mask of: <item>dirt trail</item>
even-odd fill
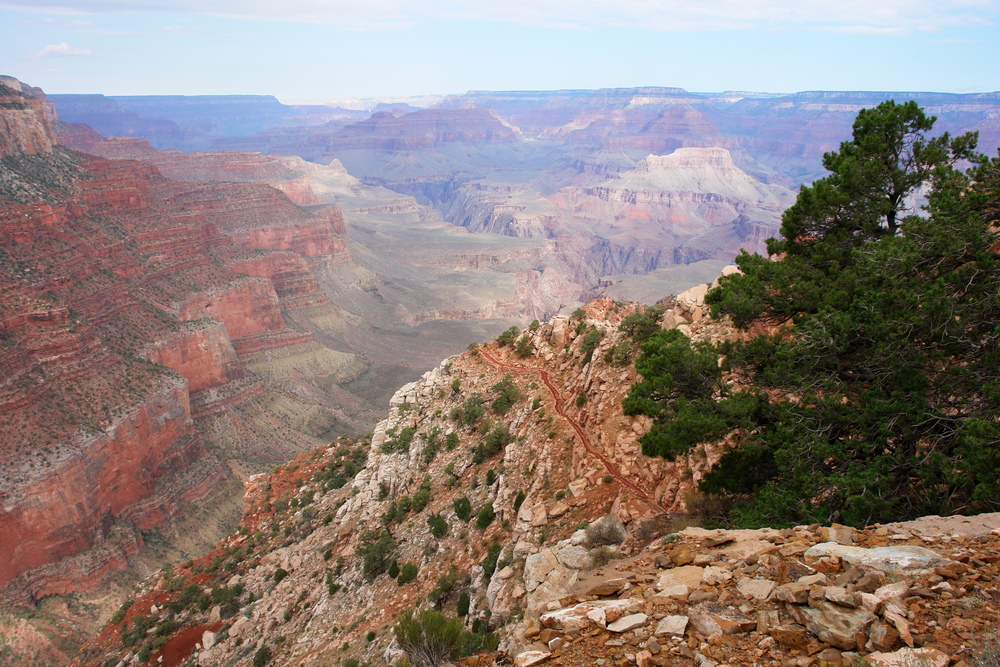
[[[656,502],[650,495],[621,473],[615,465],[593,446],[583,427],[565,412],[563,398],[561,394],[552,382],[547,371],[537,368],[512,364],[498,360],[480,347],[479,353],[487,361],[495,366],[521,374],[530,374],[537,375],[552,395],[555,401],[555,409],[558,415],[565,419],[577,435],[587,452],[599,460],[610,474],[621,484],[635,493],[638,498],[661,511],[667,511]]]

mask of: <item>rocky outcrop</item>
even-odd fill
[[[57,448],[44,470],[36,470],[26,461],[9,460],[0,491],[3,503],[0,521],[0,585],[7,586],[7,597],[30,601],[52,593],[63,594],[75,589],[97,586],[109,572],[124,566],[124,556],[136,548],[124,548],[117,559],[111,558],[94,572],[73,572],[74,561],[57,577],[38,569],[93,548],[117,522],[124,522],[135,532],[160,523],[167,512],[149,500],[157,495],[159,481],[194,464],[204,454],[191,420],[186,382],[178,379],[160,381],[143,400],[120,415],[99,434],[81,434]]]
[[[223,323],[206,317],[183,329],[157,340],[146,349],[144,356],[152,362],[173,369],[187,380],[189,392],[196,392],[227,383],[243,375],[245,371],[237,356]]]
[[[4,76],[0,81],[0,158],[24,154],[51,153],[56,142],[55,135],[48,119],[43,101],[35,97],[22,94],[19,81]]]
[[[841,525],[752,530],[679,529],[665,509],[683,509],[685,494],[727,445],[723,443],[673,464],[643,458],[635,442],[646,423],[620,415],[620,398],[634,378],[614,357],[624,341],[614,326],[636,308],[603,300],[590,303],[575,319],[557,318],[514,337],[515,345],[485,345],[450,359],[395,394],[390,417],[377,426],[369,441],[340,440],[247,485],[249,511],[240,530],[209,555],[145,582],[128,610],[82,653],[78,666],[128,657],[119,632],[140,615],[179,623],[167,643],[196,632],[204,643],[189,642],[179,660],[194,656],[201,665],[223,665],[267,649],[279,661],[321,662],[330,657],[393,661],[401,655],[391,630],[400,611],[431,604],[451,616],[462,593],[471,601],[465,628],[488,626],[500,636],[499,649],[468,658],[469,665],[575,665],[617,662],[650,665],[847,663],[862,655],[884,666],[916,654],[934,661],[962,656],[973,636],[994,622],[999,611],[991,592],[1000,576],[1000,516],[934,519],[857,530]],[[732,335],[700,314],[707,285],[679,295],[664,322],[696,338]],[[193,580],[235,600],[227,612],[211,610],[211,598],[183,600],[179,592]],[[582,346],[590,328],[604,334],[587,361]],[[202,629],[221,619],[224,623],[208,637]]]

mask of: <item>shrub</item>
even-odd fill
[[[647,308],[641,313],[637,313],[627,316],[620,324],[618,330],[627,334],[631,339],[637,343],[642,343],[649,339],[653,334],[660,330],[660,321],[666,309],[660,306],[652,306]]]
[[[451,417],[465,427],[472,427],[480,420],[485,413],[484,402],[482,395],[477,392],[472,394],[466,398],[461,407],[452,410]]]
[[[271,661],[271,654],[270,649],[266,646],[262,646],[255,654],[253,660],[253,667],[262,667]]]
[[[487,502],[477,515],[477,520],[476,524],[479,529],[482,530],[486,529],[493,521],[495,517],[494,509],[492,502]]]
[[[585,531],[588,545],[594,547],[603,545],[620,544],[626,539],[626,533],[623,524],[611,515],[606,515],[586,527]]]
[[[451,388],[453,392],[457,393],[460,389],[461,385],[461,382],[459,378],[454,378],[451,384]]]
[[[370,581],[387,570],[389,566],[396,548],[396,542],[387,530],[368,530],[361,537],[358,552],[363,558],[363,574],[366,580]]]
[[[457,498],[453,501],[453,507],[457,518],[466,523],[471,517],[471,504],[468,498],[464,496]]]
[[[528,335],[524,334],[518,341],[515,347],[515,354],[521,358],[526,358],[532,354],[532,348],[530,344]]]
[[[591,361],[595,349],[603,337],[603,333],[592,325],[587,332],[581,345],[581,351],[584,356],[581,363],[585,365]]]
[[[400,647],[414,664],[423,667],[438,667],[448,659],[460,657],[464,643],[462,624],[457,618],[449,618],[438,612],[431,610],[422,610],[415,613],[411,610],[407,610],[399,618],[394,628],[396,640]]]
[[[530,324],[528,328],[529,331],[533,332],[540,328],[540,323],[538,319],[534,319]]]
[[[970,667],[1000,667],[1000,637],[996,634],[990,634],[981,639],[975,647],[969,662]]]
[[[515,497],[513,504],[513,509],[515,513],[518,512],[526,497],[525,493],[519,490]]]
[[[582,407],[587,401],[587,397],[585,392],[581,391],[578,395],[575,401],[575,405],[578,407]]]
[[[428,517],[427,522],[431,533],[435,538],[440,539],[446,536],[449,530],[448,522],[438,513],[434,513]]]
[[[631,343],[626,340],[613,345],[604,355],[604,361],[613,366],[619,367],[624,366],[628,363],[631,352]]]
[[[500,347],[508,346],[513,344],[515,338],[519,332],[519,328],[514,325],[499,335],[496,341]]]
[[[481,443],[476,448],[473,455],[473,463],[478,464],[502,452],[505,446],[514,440],[514,436],[510,432],[506,425],[498,425],[489,432]]]
[[[503,379],[492,387],[492,391],[498,392],[498,396],[494,400],[491,405],[492,409],[499,415],[505,415],[521,396],[517,386],[514,382],[511,375],[506,375]]]
[[[446,599],[457,586],[463,582],[463,575],[456,567],[451,566],[448,572],[440,576],[435,587],[428,595],[428,600],[434,604],[436,608],[440,609],[442,601]],[[464,580],[465,585],[469,582],[469,577],[465,575]]]
[[[417,576],[419,569],[416,564],[407,562],[402,565],[397,580],[398,586],[402,586],[410,582]]]
[[[431,497],[430,489],[426,488],[420,488],[414,495],[412,499],[412,507],[414,512],[419,512],[423,510],[430,501]]]
[[[466,617],[470,608],[470,598],[467,592],[463,591],[458,598],[456,610],[459,617]]]
[[[393,429],[387,432],[388,437],[381,447],[382,453],[405,453],[409,451],[413,439],[416,434],[416,429],[412,427],[406,427],[397,435]]]
[[[274,573],[273,576],[274,581],[276,584],[281,582],[285,578],[290,574],[285,570],[279,567]]]
[[[124,601],[112,617],[110,623],[115,624],[120,623],[124,618],[127,611],[134,603],[134,598],[129,598]]]
[[[394,558],[391,562],[388,568],[387,573],[389,577],[394,579],[398,577],[399,573],[399,567],[398,563]]]
[[[456,448],[459,443],[459,438],[456,432],[451,432],[446,435],[445,440],[445,446],[448,451],[452,451]]]
[[[376,632],[373,630],[367,633],[366,637],[366,641],[370,643],[371,642],[375,640],[376,636]]]
[[[615,548],[608,546],[601,546],[590,550],[591,566],[594,568],[599,568],[605,566],[614,558],[620,555],[620,552]]]
[[[486,486],[492,486],[496,480],[497,476],[493,469],[489,469],[486,474]]]
[[[496,569],[499,556],[502,547],[498,542],[492,542],[489,548],[487,554],[481,564],[484,569],[484,575],[487,580],[491,579]]]

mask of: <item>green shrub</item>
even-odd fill
[[[376,632],[373,630],[367,633],[366,637],[366,641],[370,643],[371,642],[375,640],[376,636]]]
[[[396,549],[396,542],[387,530],[370,530],[361,535],[358,553],[363,557],[363,574],[365,579],[370,581],[387,570],[389,566]]]
[[[528,335],[524,334],[518,341],[515,347],[515,354],[521,358],[526,358],[532,354],[532,348],[530,344]]]
[[[499,556],[502,549],[501,545],[496,542],[492,542],[489,548],[487,554],[481,564],[484,569],[484,575],[487,580],[491,579],[496,569]]]
[[[462,591],[458,598],[456,610],[459,617],[466,617],[470,608],[470,597],[466,591]]]
[[[290,574],[287,571],[279,567],[273,574],[273,579],[276,584],[281,582],[285,578]]]
[[[513,509],[516,514],[518,512],[526,497],[525,493],[519,490],[515,497],[513,504]]]
[[[118,624],[123,620],[127,611],[134,603],[134,598],[126,598],[110,620],[111,624]]]
[[[422,610],[415,613],[410,609],[401,614],[394,628],[395,638],[400,647],[414,664],[420,667],[438,667],[444,662],[450,659],[457,659],[463,655],[464,641],[462,623],[456,618],[449,618],[436,611],[430,610]]]
[[[506,445],[514,440],[514,436],[510,432],[506,425],[497,425],[493,429],[476,448],[473,454],[473,464],[479,464],[502,452]]]
[[[271,661],[271,654],[270,649],[266,646],[262,646],[255,654],[253,660],[253,667],[262,667]]]
[[[466,523],[471,517],[471,504],[468,498],[464,496],[457,498],[453,501],[453,507],[457,518]]]
[[[512,326],[497,337],[496,341],[500,347],[512,345],[516,336],[518,335],[519,331],[518,327]]]
[[[581,391],[577,396],[575,400],[575,404],[577,407],[581,407],[587,402],[587,397],[585,392]]]
[[[498,394],[491,404],[493,411],[499,415],[505,415],[521,397],[520,392],[511,375],[506,375],[501,381],[494,385],[491,389]]]
[[[417,576],[419,569],[417,565],[413,563],[407,562],[401,566],[399,574],[397,578],[397,583],[400,587],[410,582]]]
[[[604,361],[610,365],[618,367],[625,366],[629,361],[631,353],[631,343],[626,340],[613,345],[604,355]]]
[[[456,448],[459,443],[459,438],[456,432],[451,432],[446,435],[445,440],[445,446],[448,451],[452,451]]]
[[[486,529],[493,521],[495,517],[493,503],[489,502],[484,505],[484,507],[478,512],[476,524],[478,529],[482,530]]]
[[[451,566],[448,572],[440,576],[435,587],[428,595],[428,600],[435,605],[436,608],[440,609],[442,603],[459,584],[466,584],[470,581],[468,576],[463,577],[462,573],[454,566]]]
[[[647,308],[641,313],[636,313],[628,316],[620,323],[618,330],[625,333],[634,341],[641,344],[647,340],[654,334],[661,330],[660,322],[666,309],[660,306],[652,306]]]
[[[427,522],[431,533],[435,538],[440,539],[446,536],[449,530],[449,526],[446,520],[438,513],[434,513],[428,517]]]
[[[391,562],[388,568],[387,573],[389,577],[394,579],[398,577],[399,573],[399,567],[398,563],[394,558]]]
[[[458,422],[465,427],[472,427],[480,420],[485,413],[484,400],[481,394],[477,392],[468,396],[461,406],[452,410],[451,415],[452,419]]]
[[[581,364],[585,365],[591,361],[595,349],[603,337],[603,333],[595,327],[591,326],[584,337],[581,347],[581,351],[584,355]]]
[[[397,434],[391,428],[387,433],[387,438],[380,448],[383,453],[405,453],[409,451],[413,439],[417,432],[415,428],[411,427],[406,427]]]

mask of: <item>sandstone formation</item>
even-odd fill
[[[216,450],[223,430],[204,430],[205,420],[238,411],[256,413],[255,403],[268,400],[258,356],[300,354],[325,362],[298,371],[298,382],[325,377],[350,363],[350,356],[321,347],[313,338],[310,317],[322,317],[331,307],[317,276],[349,260],[343,216],[333,205],[304,210],[272,187],[248,184],[178,183],[165,179],[153,165],[133,161],[110,161],[56,147],[44,102],[5,86],[0,121],[4,157],[0,214],[0,282],[3,286],[0,363],[0,458],[5,472],[0,482],[0,589],[5,600],[23,602],[95,587],[124,566],[143,544],[142,532],[177,519],[233,476],[225,460],[275,460],[316,445],[322,422],[335,421],[336,406],[327,404],[320,390],[288,400],[289,417],[266,425],[242,423],[257,443],[243,452]],[[288,327],[286,317],[300,322],[298,330]]]
[[[472,602],[464,624],[486,642],[485,628],[495,632],[500,645],[464,659],[466,665],[791,665],[845,664],[862,655],[882,666],[919,658],[942,664],[969,657],[1000,612],[995,593],[1000,571],[1000,515],[930,519],[858,530],[838,525],[752,530],[711,530],[684,526],[684,516],[663,511],[684,509],[686,492],[725,447],[698,452],[675,464],[643,458],[635,443],[646,423],[621,415],[620,397],[635,378],[628,364],[618,366],[615,355],[627,341],[616,325],[636,307],[603,300],[588,304],[583,313],[532,327],[516,345],[487,344],[448,360],[393,396],[391,416],[376,428],[370,440],[341,440],[247,484],[248,508],[240,533],[221,542],[211,554],[147,580],[73,664],[142,663],[138,656],[173,666],[193,657],[201,665],[245,664],[265,650],[280,664],[320,664],[351,659],[393,665],[402,655],[391,630],[402,610],[426,605],[452,615],[463,592]],[[679,296],[663,321],[696,338],[732,336],[734,332],[703,317],[703,287]],[[591,329],[604,333],[588,358],[584,344]],[[132,628],[155,628],[145,641]],[[431,535],[435,521],[444,521],[444,530]],[[416,575],[404,580],[405,566],[413,566]],[[512,386],[517,397],[498,402]],[[497,429],[509,430],[509,437],[494,439]]]

